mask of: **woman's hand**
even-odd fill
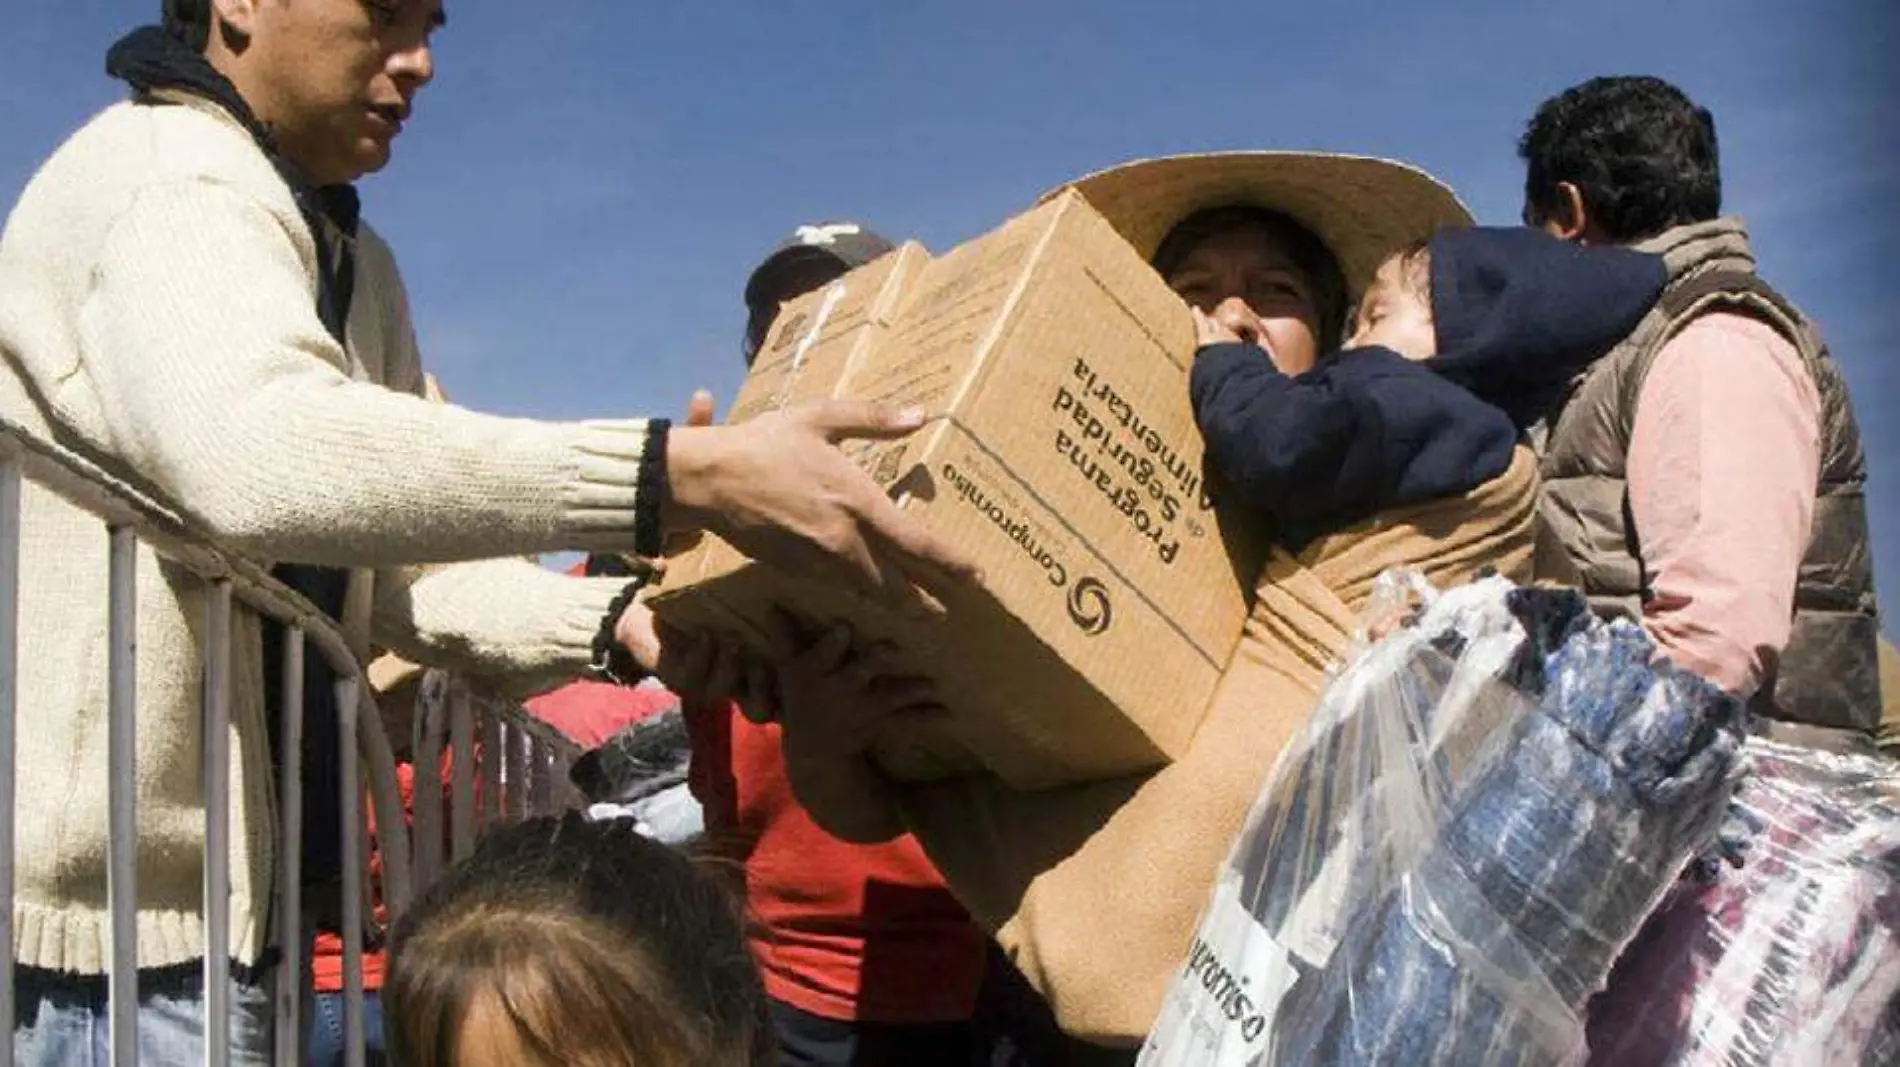
[[[876,740],[892,727],[917,718],[942,714],[928,681],[890,674],[884,650],[861,647],[848,627],[835,626],[816,635],[801,632],[795,621],[781,614],[775,619],[775,643],[799,650],[779,664],[777,682],[783,751],[794,795],[824,829],[843,840],[867,844],[887,841],[906,831],[893,788],[869,754]]]

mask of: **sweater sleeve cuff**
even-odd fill
[[[587,675],[595,660],[596,640],[606,613],[626,588],[624,579],[555,577],[561,579],[529,603],[523,603],[517,621],[521,636],[517,647],[491,649],[495,671],[513,694],[522,696],[539,693]]]
[[[671,420],[653,419],[647,423],[647,437],[642,449],[637,486],[637,499],[634,529],[634,554],[648,558],[657,558],[662,554],[664,533],[661,518],[665,503],[670,493],[666,460]]]
[[[625,552],[658,557],[663,547],[662,516],[669,491],[666,464],[667,442],[671,424],[667,419],[586,422],[574,427],[568,443],[572,464],[561,517],[569,546],[575,550]]]

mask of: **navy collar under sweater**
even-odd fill
[[[1585,366],[1609,350],[1657,300],[1666,280],[1660,258],[1616,249],[1578,248],[1528,229],[1451,231],[1432,240],[1434,304],[1441,355],[1419,363],[1377,346],[1329,356],[1304,375],[1283,376],[1258,347],[1240,343],[1210,346],[1198,352],[1190,383],[1193,410],[1205,440],[1213,483],[1240,505],[1271,520],[1280,543],[1296,551],[1316,537],[1391,508],[1466,492],[1507,469],[1521,431]]]

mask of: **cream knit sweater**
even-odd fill
[[[315,249],[288,189],[245,131],[215,106],[181,97],[114,105],[60,147],[25,190],[0,240],[0,415],[70,447],[187,515],[222,546],[261,563],[302,562],[354,568],[343,623],[360,655],[373,643],[419,661],[501,677],[526,694],[578,674],[619,582],[570,578],[502,557],[565,549],[633,549],[636,527],[655,528],[657,461],[642,465],[655,429],[642,420],[557,424],[486,416],[421,400],[422,375],[401,283],[387,246],[363,229],[346,352],[317,318]],[[106,535],[97,520],[28,485],[24,513],[14,959],[25,965],[90,975],[106,969]],[[183,964],[202,955],[203,808],[199,703],[204,584],[143,548],[138,559],[138,930],[141,967]],[[252,964],[263,955],[273,873],[271,767],[263,709],[259,618],[241,609],[233,625],[231,908],[234,958]]]

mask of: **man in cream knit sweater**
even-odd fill
[[[497,676],[525,695],[577,676],[615,643],[617,674],[659,663],[659,639],[642,607],[624,610],[624,581],[568,578],[500,557],[567,549],[656,553],[664,531],[707,528],[778,565],[823,569],[916,611],[931,610],[913,583],[941,591],[975,576],[957,554],[910,524],[834,446],[841,437],[905,434],[921,417],[835,403],[801,408],[730,428],[671,427],[660,419],[544,424],[428,404],[404,294],[389,248],[357,220],[350,182],[381,167],[432,70],[429,39],[442,20],[439,0],[165,0],[165,27],[137,31],[113,49],[108,68],[132,86],[131,98],[102,112],[56,151],[26,188],[0,240],[0,417],[74,450],[180,512],[226,548],[271,566],[338,620],[361,652],[376,644],[415,660]],[[106,539],[96,520],[31,485],[24,492],[14,961],[20,976],[15,1048],[24,1064],[91,1063],[103,1056],[106,966]],[[150,1067],[201,1059],[203,801],[199,707],[203,583],[144,548],[138,556],[138,954],[141,970],[140,1061]],[[274,867],[269,626],[242,610],[233,622],[231,906],[237,1063],[263,1062],[268,1046],[269,905]]]

